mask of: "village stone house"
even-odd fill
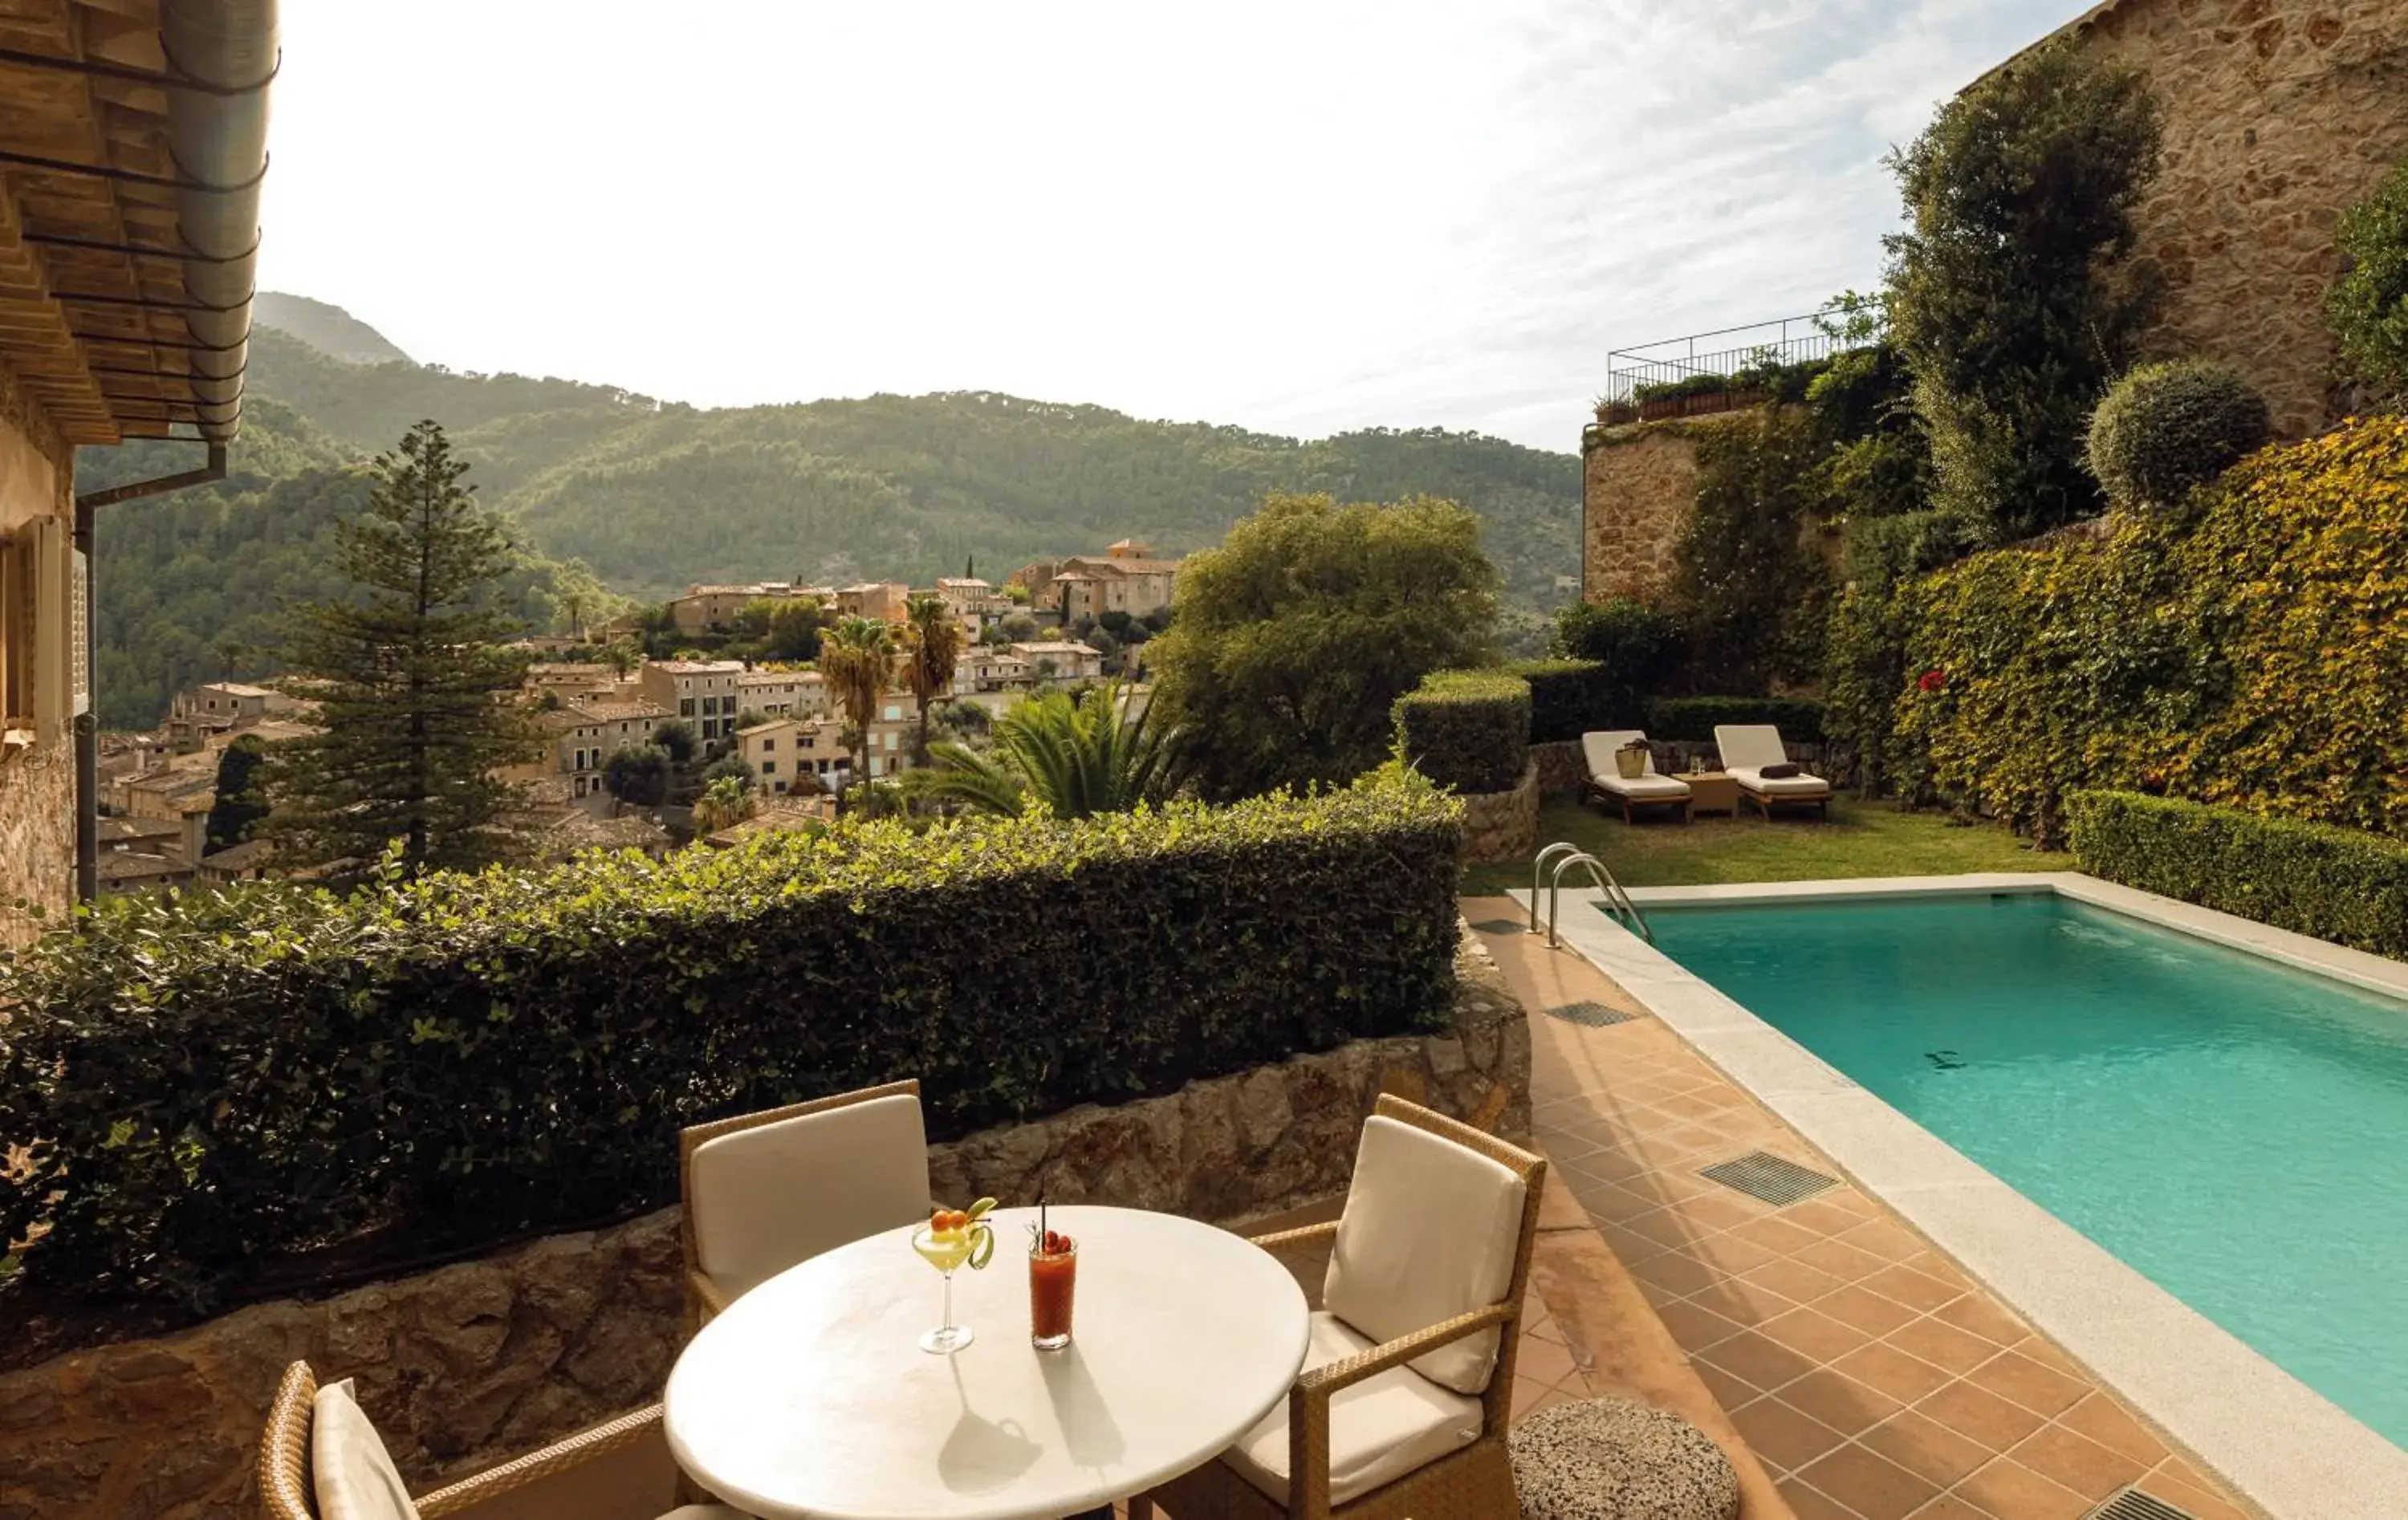
[[[646,662],[638,677],[638,687],[642,699],[662,708],[666,713],[690,724],[700,739],[707,743],[734,733],[738,715],[741,710],[739,680],[748,670],[742,661],[676,660]]]

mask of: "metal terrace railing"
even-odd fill
[[[1840,304],[1813,314],[1707,332],[1609,352],[1607,391],[1598,405],[1600,422],[1624,422],[1725,411],[1756,405],[1767,399],[1780,371],[1878,342],[1885,325],[1878,304]]]

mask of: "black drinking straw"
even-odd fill
[[[1040,1185],[1039,1203],[1039,1246],[1040,1255],[1047,1254],[1050,1232],[1047,1227],[1046,1203],[1044,1188]]]

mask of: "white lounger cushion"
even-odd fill
[[[1441,1387],[1407,1368],[1398,1366],[1332,1395],[1329,1423],[1330,1500],[1341,1505],[1471,1443],[1482,1433],[1484,1410],[1478,1400]],[[1233,1470],[1284,1510],[1288,1504],[1290,1445],[1287,1400],[1283,1400],[1224,1455]],[[1312,1314],[1304,1368],[1311,1370],[1374,1349],[1376,1343],[1328,1312]]]
[[[897,1094],[721,1135],[698,1147],[692,1157],[690,1212],[700,1269],[732,1299],[771,1276],[821,1253],[886,1229],[925,1221],[931,1207],[925,1137],[920,1101],[914,1097]]]
[[[1717,725],[1714,731],[1717,747],[1726,770],[1742,789],[1761,796],[1799,797],[1826,796],[1830,791],[1828,781],[1803,772],[1794,777],[1766,778],[1760,774],[1764,767],[1787,763],[1786,752],[1775,725]]]
[[[1753,767],[1731,767],[1727,772],[1742,789],[1764,796],[1778,797],[1820,796],[1829,794],[1829,785],[1824,779],[1802,773],[1794,777],[1766,778]]]
[[[1378,1342],[1390,1341],[1500,1302],[1509,1292],[1526,1192],[1521,1180],[1501,1163],[1412,1125],[1376,1114],[1367,1120],[1325,1282],[1324,1305],[1354,1329]],[[1493,1326],[1442,1346],[1408,1364],[1425,1377],[1466,1396],[1485,1390],[1497,1361],[1500,1337]]]
[[[1651,748],[1638,778],[1622,778],[1614,755],[1627,744],[1635,740],[1644,742],[1644,731],[1590,731],[1582,736],[1584,755],[1591,780],[1599,788],[1631,799],[1664,800],[1685,798],[1692,794],[1686,782],[1662,775],[1656,770]]]

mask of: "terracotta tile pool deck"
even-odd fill
[[[1800,1520],[2077,1520],[2129,1484],[2203,1520],[2246,1520],[2255,1513],[2173,1450],[2122,1402],[1870,1197],[1845,1182],[1780,1208],[1698,1176],[1698,1169],[1758,1150],[1832,1175],[1838,1169],[1572,950],[1547,950],[1542,935],[1481,933],[1531,1017],[1535,1139]],[[1546,1015],[1544,1008],[1595,1002],[1635,1016],[1597,1028]],[[1472,922],[1520,918],[1522,910],[1504,897],[1464,901]]]

